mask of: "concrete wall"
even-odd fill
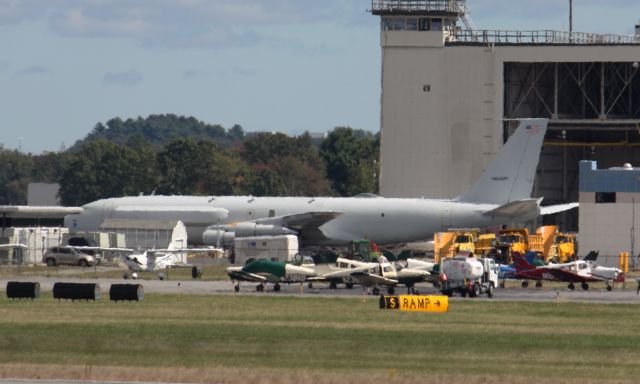
[[[638,61],[638,46],[485,46],[443,45],[444,32],[396,31],[382,31],[381,36],[382,58],[381,162],[380,193],[386,197],[418,197],[449,198],[464,192],[480,175],[503,143],[503,66],[505,62],[597,62]]]
[[[637,256],[640,249],[640,194],[634,194],[635,203],[627,202],[618,202],[611,204],[597,204],[592,202],[594,193],[587,193],[581,192],[579,223],[580,230],[578,235],[579,255],[583,256],[592,250],[600,251],[597,263],[608,266],[618,266],[620,252],[628,252],[635,257],[630,258],[629,267],[639,266]],[[632,239],[633,235],[635,238],[632,253]]]

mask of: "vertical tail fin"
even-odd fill
[[[519,253],[513,253],[512,256],[513,264],[516,271],[516,272],[520,272],[533,269],[535,268],[535,266],[527,261],[524,255],[523,255]]]
[[[501,205],[511,202],[530,198],[543,140],[547,129],[548,119],[522,119],[518,127],[505,144],[497,153],[495,158],[476,183],[464,194],[460,196],[455,200],[466,202],[474,202]]]

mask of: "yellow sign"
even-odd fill
[[[401,295],[397,296],[381,296],[380,301],[380,309],[399,309],[405,311],[439,312],[439,313],[448,311],[448,296],[440,296],[430,295],[426,296],[406,295]]]

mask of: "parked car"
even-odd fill
[[[93,266],[99,264],[100,259],[98,254],[94,255],[86,253],[79,249],[63,247],[52,247],[47,250],[43,256],[42,260],[47,266],[66,265],[75,265],[84,267]]]

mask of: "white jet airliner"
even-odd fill
[[[73,231],[97,231],[103,221],[110,218],[128,219],[181,220],[187,228],[189,242],[208,245],[231,244],[234,237],[292,234],[298,235],[303,246],[316,245],[342,245],[358,239],[369,239],[379,244],[402,243],[427,239],[437,232],[453,228],[485,227],[532,220],[541,215],[556,213],[576,207],[579,203],[574,203],[545,207],[540,206],[541,199],[530,198],[541,148],[548,123],[547,119],[524,119],[477,182],[465,193],[453,199],[389,198],[367,195],[346,198],[338,197],[264,197],[242,196],[139,196],[103,199],[85,205],[81,214],[67,216],[64,224]]]

